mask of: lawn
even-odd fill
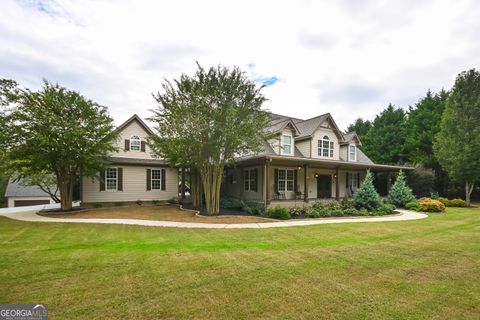
[[[239,215],[233,216],[197,216],[196,211],[190,210],[181,210],[178,206],[170,205],[161,205],[155,206],[151,205],[141,206],[135,205],[133,206],[100,208],[77,211],[68,214],[48,213],[40,213],[44,216],[54,218],[69,218],[74,219],[83,218],[99,218],[104,219],[108,218],[129,219],[157,220],[166,221],[189,222],[200,223],[218,223],[222,224],[229,223],[257,223],[274,222],[275,220],[252,216],[243,216]]]
[[[156,319],[160,318],[235,319],[281,318],[286,319],[310,318],[323,319],[479,319],[480,312],[480,209],[450,208],[446,214],[432,214],[428,219],[400,222],[340,224],[268,229],[221,230],[211,229],[184,229],[112,225],[45,223],[29,223],[0,218],[0,303],[47,303],[52,319]]]

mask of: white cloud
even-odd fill
[[[390,102],[405,107],[416,102],[428,89],[437,90],[451,87],[458,72],[480,65],[480,46],[477,32],[480,28],[480,4],[476,1],[289,1],[88,1],[8,0],[0,2],[0,77],[12,78],[29,87],[39,88],[42,77],[80,91],[86,96],[108,106],[119,124],[135,112],[144,117],[149,115],[148,109],[156,106],[151,94],[159,90],[164,78],[171,79],[195,70],[195,60],[206,66],[219,64],[240,66],[253,79],[260,81],[279,79],[263,90],[269,100],[266,107],[275,112],[305,118],[330,111],[343,129],[357,117],[371,118]]]

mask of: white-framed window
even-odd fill
[[[140,151],[141,147],[141,141],[139,137],[134,135],[130,139],[130,151]]]
[[[328,136],[324,136],[323,139],[318,140],[318,156],[322,157],[326,157],[333,158],[334,154],[334,142],[330,140]]]
[[[349,161],[356,161],[356,146],[354,145],[349,145]]]
[[[282,137],[282,154],[288,155],[292,155],[293,153],[293,138],[292,136],[287,134],[283,134]]]
[[[256,192],[257,190],[257,170],[255,169],[245,169],[244,172],[244,190],[247,191],[252,191]]]
[[[160,190],[161,188],[161,169],[152,169],[151,172],[151,189],[154,190]]]
[[[356,172],[350,172],[348,176],[348,185],[350,189],[354,191],[357,190],[359,184],[358,177],[358,173]]]
[[[109,190],[114,191],[112,190],[117,190],[118,184],[118,169],[116,168],[107,168],[105,172],[105,190]]]
[[[278,192],[294,191],[294,170],[280,169],[278,171]]]

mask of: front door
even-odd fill
[[[331,176],[329,175],[319,175],[317,178],[317,198],[331,198]]]

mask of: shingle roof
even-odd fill
[[[306,120],[297,123],[297,127],[299,128],[300,132],[299,138],[307,137],[312,135],[319,126],[328,118],[329,114],[325,114]]]
[[[38,186],[25,186],[21,184],[21,182],[10,179],[7,186],[5,193],[5,197],[49,197],[49,195],[45,192],[41,190]]]

